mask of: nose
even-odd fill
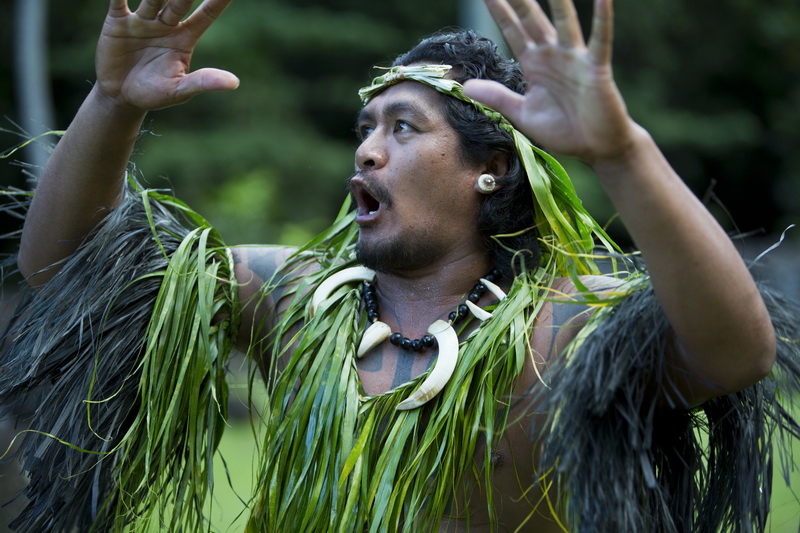
[[[379,140],[378,132],[373,132],[360,144],[355,153],[356,165],[359,170],[372,170],[385,166],[387,159],[385,148]]]

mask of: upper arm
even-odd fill
[[[683,345],[675,334],[670,329],[670,337],[667,341],[667,366],[663,374],[668,382],[661,385],[662,399],[668,406],[683,409],[690,409],[698,406],[713,398],[737,392],[757,382],[769,373],[769,368],[760,373],[753,372],[749,374],[750,385],[740,385],[733,389],[719,384],[717,379],[703,370],[697,363],[693,354]]]
[[[232,249],[234,260],[234,273],[238,283],[241,312],[241,323],[238,336],[237,347],[244,352],[258,350],[258,344],[262,342],[272,329],[280,314],[280,302],[286,287],[275,283],[281,275],[281,267],[285,265],[287,259],[294,253],[295,249],[283,247],[254,247],[244,246]]]

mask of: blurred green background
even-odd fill
[[[299,243],[329,224],[346,193],[344,183],[352,171],[355,142],[352,125],[359,103],[355,92],[373,77],[372,65],[385,65],[420,39],[444,27],[474,25],[488,33],[492,29],[471,16],[473,0],[385,0],[380,2],[360,0],[236,0],[200,44],[192,67],[215,66],[238,74],[242,86],[233,93],[203,95],[182,107],[151,113],[133,161],[150,187],[170,187],[215,224],[229,243]],[[695,193],[706,200],[727,231],[754,235],[752,251],[765,248],[790,224],[800,222],[800,4],[795,0],[704,2],[665,0],[616,0],[615,74],[633,117],[651,132],[669,159]],[[93,52],[108,1],[5,0],[0,26],[0,153],[41,130],[65,129],[94,80]],[[226,434],[222,447],[239,495],[248,498],[254,441],[245,423],[237,422]],[[47,150],[41,146],[0,162],[0,185],[29,187]],[[797,262],[800,227],[787,233],[788,244],[779,251],[780,262],[765,274],[794,295],[800,296]],[[613,210],[583,164],[565,161],[587,206],[602,223],[613,218]],[[770,531],[798,531],[800,508],[789,492],[779,488]],[[222,532],[242,507],[221,478],[212,517]],[[591,21],[591,0],[576,0],[585,26]],[[619,242],[627,243],[626,233],[615,223],[611,232]],[[18,227],[18,220],[0,219],[3,233]]]
[[[241,87],[233,93],[204,95],[183,106],[150,114],[145,126],[153,133],[143,138],[134,159],[150,186],[169,186],[218,226],[229,243],[298,243],[325,226],[340,205],[353,164],[354,139],[352,124],[359,106],[356,91],[372,77],[371,65],[383,65],[427,35],[444,27],[471,24],[468,6],[480,0],[393,0],[370,2],[363,0],[236,0],[202,41],[192,67],[214,66],[229,70],[241,77]],[[696,2],[669,0],[617,0],[616,9],[615,72],[633,117],[650,130],[672,163],[697,195],[709,200],[722,223],[731,231],[773,236],[800,218],[800,4],[795,0]],[[93,82],[93,52],[107,3],[94,0],[51,2],[44,0],[14,0],[16,13],[41,11],[40,18],[4,16],[0,21],[0,125],[14,132],[20,124],[29,133],[66,127]],[[604,223],[614,212],[581,164],[567,162],[591,211]],[[44,55],[40,79],[23,78],[22,73],[35,68],[36,59],[19,51],[35,52],[38,35],[42,35]],[[0,184],[25,186],[20,167],[0,164]],[[40,105],[22,110],[22,101],[40,93],[53,111],[48,117]],[[0,150],[16,145],[20,137],[8,131],[0,133]],[[576,1],[586,26],[591,21],[591,1]],[[625,233],[614,226],[615,235],[625,243]],[[788,235],[797,241],[800,229]]]

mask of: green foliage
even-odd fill
[[[233,260],[229,253],[221,251],[220,235],[179,201],[148,191],[141,191],[156,243],[162,245],[152,214],[152,201],[156,200],[194,219],[199,227],[188,234],[171,255],[165,271],[148,275],[163,278],[154,306],[142,355],[139,391],[141,408],[118,445],[119,467],[116,472],[117,492],[106,500],[116,508],[104,510],[113,518],[113,531],[145,531],[148,523],[154,519],[169,531],[202,531],[203,518],[196,512],[204,506],[207,492],[213,489],[214,478],[211,458],[224,432],[228,401],[225,367],[232,343],[231,331],[235,332],[238,325],[236,291],[233,285],[219,282],[231,277]],[[219,314],[229,317],[219,322],[214,320]],[[112,525],[110,521],[100,526],[105,530]]]
[[[497,408],[509,394],[530,350],[527,333],[546,299],[536,297],[546,279],[553,279],[542,268],[517,277],[506,298],[490,308],[494,318],[473,330],[459,348],[459,364],[444,389],[431,401],[436,407],[396,411],[399,403],[417,389],[425,374],[380,395],[368,396],[361,386],[355,364],[356,332],[362,330],[360,287],[351,284],[340,287],[320,304],[312,318],[308,312],[310,289],[334,272],[353,265],[342,260],[351,256],[355,235],[346,204],[336,225],[318,238],[319,244],[312,252],[324,268],[308,273],[302,269],[309,257],[302,250],[288,262],[289,278],[269,280],[267,286],[286,285],[283,297],[289,303],[284,316],[273,331],[273,339],[293,338],[292,353],[283,357],[285,348],[276,343],[270,346],[269,392],[257,487],[246,531],[432,531],[445,515],[462,502],[457,493],[472,479],[487,489],[487,509],[492,517],[494,512],[491,485],[493,443],[506,425],[508,410]],[[419,517],[419,521],[403,521],[408,516]],[[483,442],[483,453],[478,452],[478,442]]]
[[[741,231],[763,228],[774,233],[800,218],[800,159],[795,148],[800,144],[800,23],[800,4],[793,0],[762,2],[739,0],[722,4],[714,2],[676,2],[672,0],[655,0],[647,2],[622,1],[617,3],[616,74],[633,116],[649,130],[683,178],[701,197],[712,184],[722,204],[731,212],[732,222],[725,221],[730,229],[736,224]]]

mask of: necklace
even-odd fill
[[[343,269],[324,280],[313,293],[308,313],[311,320],[320,308],[327,308],[325,304],[337,288],[345,284],[358,280],[365,282],[363,294],[370,324],[364,333],[355,354],[358,359],[390,337],[394,337],[392,343],[416,352],[437,344],[439,353],[436,362],[421,385],[407,398],[396,406],[396,410],[405,410],[414,409],[423,405],[439,393],[444,387],[454,372],[458,358],[459,340],[453,324],[471,313],[481,321],[491,318],[491,314],[476,304],[487,289],[501,301],[507,295],[491,280],[498,280],[502,275],[495,269],[473,287],[466,300],[450,313],[448,322],[437,320],[429,326],[427,335],[420,339],[407,339],[398,332],[392,333],[390,327],[379,319],[376,291],[372,281],[375,277],[375,272],[363,266],[358,266]]]
[[[493,269],[472,287],[465,301],[457,306],[455,310],[448,314],[449,325],[453,326],[467,317],[472,312],[476,312],[477,304],[488,288],[483,281],[494,282],[501,278],[501,274],[497,269]],[[419,352],[436,345],[436,338],[429,333],[418,339],[410,339],[399,332],[391,332],[389,339],[391,344],[405,350]],[[368,319],[371,324],[379,323],[380,317],[375,284],[371,281],[365,280],[363,286],[363,296]]]

